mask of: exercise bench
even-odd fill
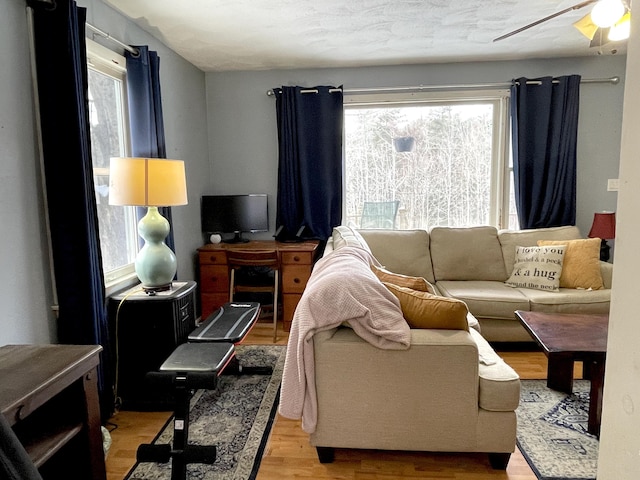
[[[171,480],[185,480],[188,463],[198,463],[213,464],[216,458],[216,446],[189,445],[188,440],[190,400],[192,389],[213,389],[217,387],[218,377],[235,355],[235,348],[233,343],[201,343],[191,344],[187,343],[179,345],[165,362],[160,366],[160,371],[147,373],[148,381],[160,387],[173,387],[175,391],[175,405],[173,425],[173,444],[143,444],[138,447],[136,459],[140,462],[149,462],[166,463],[171,460],[172,464]]]
[[[161,388],[173,388],[175,392],[175,402],[173,440],[172,445],[141,444],[137,449],[137,461],[142,462],[172,463],[171,480],[185,480],[188,463],[198,463],[213,464],[216,458],[216,447],[191,445],[188,442],[189,417],[191,392],[196,389],[217,389],[218,378],[222,373],[249,374],[272,374],[272,367],[254,366],[249,367],[241,365],[235,354],[235,346],[243,340],[258,320],[260,312],[260,304],[256,302],[237,303],[229,302],[215,311],[188,336],[188,343],[180,344],[160,367],[159,371],[147,373],[146,377],[151,384]]]

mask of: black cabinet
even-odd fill
[[[122,410],[171,410],[173,406],[173,394],[163,389],[153,388],[145,378],[146,372],[157,371],[178,345],[186,342],[189,334],[195,329],[196,282],[174,282],[172,290],[149,295],[138,286],[109,298],[109,317],[114,343],[117,343],[114,369],[117,373],[115,380],[117,396],[120,400]]]

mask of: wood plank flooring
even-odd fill
[[[300,428],[300,422],[277,416],[256,480],[312,479],[317,480],[391,480],[400,479],[507,480],[537,480],[518,449],[512,455],[506,471],[499,471],[491,469],[486,454],[455,454],[412,452],[386,452],[337,449],[334,464],[319,464],[314,447],[309,446],[308,435]],[[134,412],[122,411],[114,415],[107,427],[111,430],[112,444],[107,460],[107,480],[122,480],[135,462],[135,454],[139,444],[150,442],[169,418],[171,412]],[[537,379],[546,378],[546,357],[532,345],[530,351],[498,351],[505,361],[514,368],[523,379]],[[272,323],[260,321],[245,340],[244,344],[272,344]],[[286,344],[288,337],[279,325],[277,344]],[[582,373],[576,367],[576,377]]]

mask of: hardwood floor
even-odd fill
[[[303,432],[299,422],[278,416],[274,424],[269,442],[256,480],[314,479],[319,480],[337,479],[343,480],[448,479],[461,480],[502,479],[515,480],[537,480],[521,454],[516,448],[505,472],[491,469],[486,454],[456,454],[409,452],[392,452],[349,450],[336,449],[335,463],[329,464],[319,464],[314,447],[309,446],[308,435]],[[133,412],[123,411],[116,414],[107,427],[111,430],[112,444],[107,460],[107,480],[122,480],[134,463],[138,444],[150,442],[169,418],[172,412]],[[546,378],[546,356],[532,347],[530,351],[498,351],[505,361],[514,368],[523,379],[537,379]],[[247,337],[244,344],[272,344],[272,325],[268,321],[258,323]],[[288,336],[279,326],[277,344],[286,344]],[[576,367],[576,376],[581,375],[580,369]]]

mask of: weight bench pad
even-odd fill
[[[260,303],[256,302],[227,302],[215,311],[197,328],[188,335],[188,342],[230,342],[235,344],[241,342],[257,320],[260,312]]]
[[[235,346],[231,343],[185,343],[178,346],[161,366],[160,370],[164,372],[205,372],[216,373],[222,370],[224,367],[235,354]]]

